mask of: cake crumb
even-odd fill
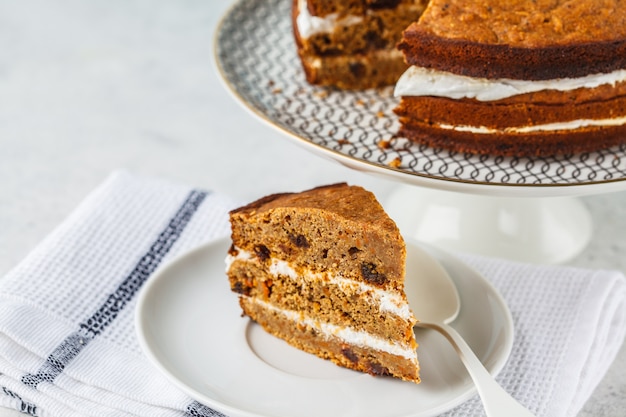
[[[399,157],[397,157],[390,161],[388,165],[391,167],[396,168],[398,168],[401,164],[401,158]]]
[[[314,93],[314,95],[319,98],[323,98],[321,99],[328,97],[329,93],[327,92],[329,91],[324,90],[318,91]]]
[[[390,149],[391,147],[391,141],[387,140],[380,140],[377,144],[378,147],[382,149]]]

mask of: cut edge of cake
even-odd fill
[[[329,8],[330,4],[317,5],[318,0],[293,0],[292,11],[292,26],[298,55],[307,80],[310,84],[349,90],[356,90],[389,86],[393,85],[408,66],[405,62],[402,53],[395,47],[402,37],[402,30],[418,17],[424,9],[423,0],[379,1],[358,1],[339,4],[334,8]]]

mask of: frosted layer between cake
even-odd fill
[[[305,325],[317,330],[328,338],[336,338],[348,344],[363,347],[371,348],[394,355],[401,356],[417,364],[414,347],[407,347],[373,336],[365,331],[356,331],[347,327],[339,326],[329,323],[316,320],[302,313],[278,308],[269,303],[256,299],[250,299],[250,301],[261,306],[266,309],[275,311],[284,316],[289,320],[300,324]]]
[[[283,275],[295,280],[314,282],[327,282],[335,285],[340,288],[345,292],[355,292],[359,294],[366,294],[370,297],[372,304],[377,304],[382,312],[388,312],[406,320],[413,320],[413,315],[409,307],[401,296],[394,292],[382,289],[336,275],[332,275],[325,273],[317,273],[301,268],[299,274],[289,263],[282,260],[273,258],[269,267],[269,272],[276,277]],[[249,252],[239,248],[235,248],[238,254],[235,256],[229,254],[226,258],[226,271],[230,270],[231,264],[237,260],[249,262],[258,263],[258,261],[254,255]]]
[[[397,316],[403,320],[416,321],[408,305],[402,296],[392,291],[383,290],[367,284],[327,273],[318,273],[302,268],[294,268],[288,262],[273,258],[269,260],[269,265],[266,269],[274,278],[285,277],[296,281],[314,283],[321,285],[329,284],[341,289],[347,294],[355,293],[361,296],[365,295],[370,302],[382,314],[391,314]],[[414,345],[405,346],[373,335],[366,331],[326,322],[312,317],[303,312],[278,307],[273,304],[254,297],[243,295],[248,301],[266,309],[279,313],[288,320],[314,329],[329,339],[334,337],[347,344],[370,348],[391,354],[403,357],[417,364]],[[226,271],[229,271],[235,262],[243,262],[253,264],[258,267],[263,268],[255,255],[247,251],[234,247],[236,255],[228,254],[225,260]]]
[[[340,26],[349,26],[361,23],[363,22],[363,17],[349,15],[345,16],[341,16],[337,13],[330,14],[323,17],[313,16],[308,12],[307,0],[298,0],[298,14],[296,18],[297,27],[300,34],[303,38],[308,38],[314,35],[322,33],[330,33]]]
[[[414,66],[410,66],[399,79],[394,91],[395,97],[406,96],[434,96],[455,99],[469,98],[481,101],[493,101],[524,94],[547,90],[570,91],[582,88],[594,88],[604,85],[614,85],[619,82],[626,82],[626,70],[622,69],[604,74],[595,74],[577,78],[567,78],[548,80],[538,80],[534,81],[526,80],[476,78]]]
[[[446,124],[441,124],[437,125],[440,129],[455,130],[463,132],[468,132],[480,134],[507,133],[524,133],[543,132],[569,130],[573,130],[588,127],[596,127],[619,126],[626,124],[626,117],[619,117],[617,118],[596,120],[592,119],[583,119],[566,122],[558,122],[547,124],[518,127],[510,127],[502,129],[496,129],[483,126],[472,126],[462,125],[458,126]]]

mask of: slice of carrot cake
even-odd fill
[[[231,212],[232,244],[227,257],[227,273],[232,291],[238,293],[242,311],[267,331],[294,346],[344,367],[376,375],[388,375],[419,383],[419,369],[413,327],[416,322],[404,293],[406,247],[397,226],[386,214],[372,193],[358,186],[335,184],[302,192],[270,195]]]

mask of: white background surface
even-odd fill
[[[370,188],[383,200],[395,183],[346,168],[305,151],[249,115],[233,100],[220,83],[212,62],[213,31],[230,0],[91,0],[0,0],[0,277],[13,267],[113,170],[122,168],[139,174],[172,179],[225,193],[244,201],[275,191],[294,191],[331,182],[346,181]],[[589,267],[626,270],[626,192],[584,197],[594,219],[594,235],[588,248],[570,264]],[[622,348],[618,360],[579,416],[623,417],[626,407],[626,348]],[[13,412],[0,410],[0,417],[21,415]]]

